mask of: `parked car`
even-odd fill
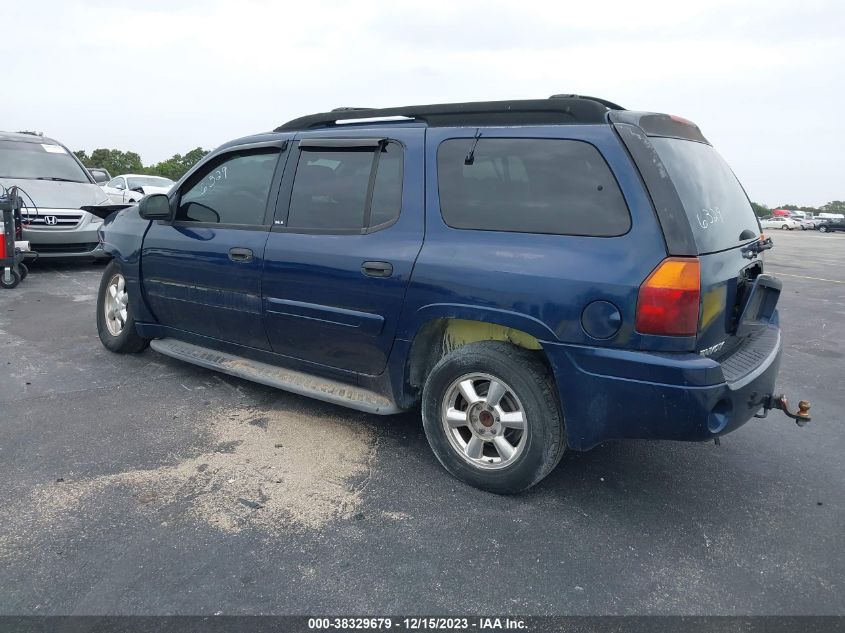
[[[797,220],[787,217],[768,217],[760,219],[761,228],[774,228],[786,230],[801,229],[801,225]]]
[[[138,202],[144,195],[155,193],[167,193],[174,184],[172,180],[163,177],[131,174],[117,176],[110,180],[103,188],[113,203],[117,204]]]
[[[108,198],[79,160],[65,146],[50,138],[28,134],[0,132],[0,186],[7,188],[17,186],[22,190],[25,207],[22,213],[22,237],[41,258],[58,257],[83,257],[104,258],[108,257],[99,243],[97,232],[103,220],[79,207],[108,204]]]
[[[818,230],[824,233],[840,231],[845,231],[845,219],[826,219],[823,223],[819,225]]]
[[[799,224],[802,230],[814,230],[819,227],[820,222],[812,218],[796,218],[796,220]]]
[[[450,473],[470,484],[502,494],[524,490],[548,475],[566,449],[585,450],[612,438],[712,440],[739,427],[770,403],[782,354],[776,306],[781,283],[765,272],[758,253],[772,243],[760,237],[758,222],[738,180],[694,124],[677,117],[623,110],[605,100],[571,96],[548,99],[337,111],[301,117],[266,133],[228,142],[193,167],[167,195],[152,194],[112,217],[100,233],[112,259],[101,280],[96,315],[100,340],[111,352],[137,352],[150,345],[160,353],[236,376],[371,413],[392,414],[421,404],[423,426],[435,455]]]
[[[87,168],[92,177],[96,183],[102,186],[106,183],[112,178],[110,174],[107,169],[101,168]]]

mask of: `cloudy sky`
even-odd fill
[[[75,150],[103,147],[138,151],[146,165],[198,146],[211,148],[231,138],[270,129],[292,117],[345,105],[383,106],[457,101],[544,97],[561,92],[601,96],[631,109],[667,112],[693,119],[731,164],[753,199],[772,205],[789,202],[814,206],[845,197],[845,4],[838,0],[754,0],[547,2],[489,0],[412,3],[380,0],[284,2],[264,0],[140,0],[30,1],[0,0],[2,80],[0,95],[0,130],[34,129],[53,136]]]

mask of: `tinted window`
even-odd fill
[[[698,142],[673,138],[650,138],[678,193],[691,226],[698,251],[702,254],[738,246],[748,240],[740,241],[739,236],[746,228],[757,235],[758,227],[756,218],[745,193],[731,169],[712,146]]]
[[[91,183],[88,175],[75,159],[61,146],[50,143],[9,141],[0,141],[0,177],[24,179],[40,179]]]
[[[401,206],[403,171],[403,148],[397,143],[388,143],[380,154],[373,192],[369,226],[374,227],[386,224],[398,218]]]
[[[360,230],[365,226],[367,214],[367,198],[373,167],[377,169],[374,182],[368,227],[382,225],[398,217],[401,206],[402,172],[402,147],[396,143],[389,143],[380,151],[376,165],[374,150],[303,150],[300,154],[292,191],[287,226],[294,229],[339,230]]]
[[[190,180],[182,194],[176,220],[191,221],[228,224],[257,225],[264,224],[265,213],[269,191],[278,158],[278,149],[253,153],[228,154],[220,161],[215,161]]]
[[[472,164],[465,164],[474,143],[473,138],[443,141],[438,152],[438,173],[441,210],[445,223],[455,228],[537,233],[608,236],[621,235],[630,229],[630,216],[618,185],[603,158],[593,146],[580,141],[545,139],[486,139],[482,137],[476,144]]]

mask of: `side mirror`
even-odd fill
[[[110,179],[107,173],[101,170],[95,169],[90,169],[89,172],[94,179],[95,183],[100,184],[107,183]]]
[[[170,220],[172,215],[171,210],[170,201],[167,195],[163,194],[153,194],[143,197],[139,204],[139,216],[148,220]]]

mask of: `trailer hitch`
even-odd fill
[[[794,412],[790,410],[789,402],[784,394],[778,395],[771,394],[764,397],[762,402],[763,408],[762,413],[755,414],[755,418],[766,418],[769,410],[774,409],[779,409],[786,415],[794,420],[799,427],[805,426],[811,419],[809,411],[811,406],[810,402],[806,400],[800,400],[798,403],[798,410]]]

